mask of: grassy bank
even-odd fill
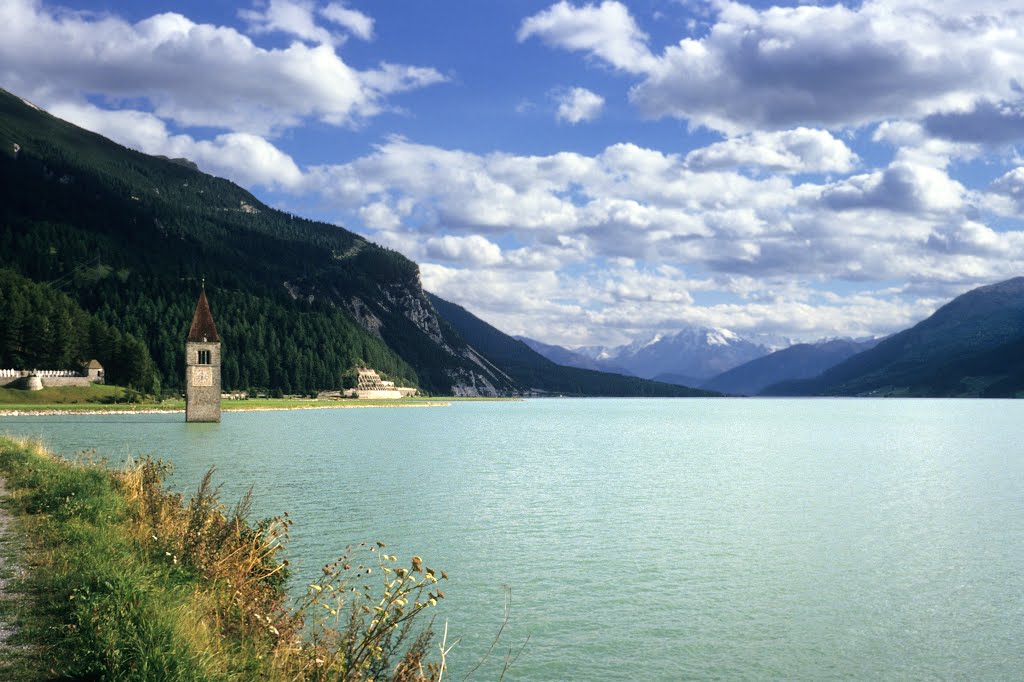
[[[109,385],[91,384],[86,386],[51,387],[36,391],[18,389],[0,388],[0,409],[5,409],[10,405],[24,406],[28,407],[41,405],[52,406],[85,405],[110,405],[129,402],[125,388]]]
[[[86,387],[68,387],[46,388],[39,391],[30,391],[0,388],[0,412],[43,413],[53,412],[68,413],[159,411],[176,412],[185,410],[185,400],[180,398],[159,401],[139,398],[137,393],[129,403],[130,394],[123,388],[114,386],[93,385]],[[498,401],[519,400],[514,398],[411,397],[398,400],[321,399],[301,398],[255,398],[243,400],[222,400],[223,411],[235,411],[369,407],[437,406],[456,401]]]
[[[221,401],[222,410],[229,411],[238,411],[268,409],[302,409],[352,407],[368,407],[391,406],[396,407],[409,406],[440,405],[451,401],[446,398],[433,398],[412,397],[395,400],[377,399],[373,400],[339,399],[281,398],[254,398],[232,401]],[[180,407],[184,410],[184,400]]]
[[[440,678],[444,667],[443,654],[431,657],[431,629],[422,622],[444,593],[436,587],[443,574],[426,567],[418,557],[401,563],[380,544],[348,548],[343,556],[324,566],[319,578],[293,600],[284,591],[289,566],[284,551],[291,523],[287,516],[255,522],[248,521],[249,497],[230,509],[221,503],[209,474],[188,502],[163,487],[169,469],[159,461],[144,459],[116,472],[99,463],[73,463],[53,457],[35,443],[0,438],[0,471],[10,494],[6,507],[13,516],[18,536],[26,540],[18,556],[27,573],[4,588],[17,597],[0,600],[0,618],[18,626],[12,643],[19,655],[7,655],[6,679],[217,680],[419,680]]]

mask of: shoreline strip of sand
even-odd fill
[[[0,410],[0,417],[50,416],[103,415],[175,414],[183,414],[185,409],[165,409],[149,408],[127,409],[71,409],[46,408],[26,410]],[[451,406],[450,402],[439,401],[392,404],[351,404],[296,406],[278,407],[264,406],[231,408],[223,410],[224,413],[239,412],[289,411],[299,410],[336,409],[402,408],[423,407],[444,407]]]

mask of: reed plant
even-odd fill
[[[160,460],[144,458],[114,471],[95,458],[72,462],[52,457],[37,443],[0,439],[0,471],[6,477],[17,516],[33,541],[27,559],[35,566],[26,576],[35,604],[24,607],[34,613],[33,639],[54,654],[47,675],[79,679],[142,680],[440,680],[445,671],[445,644],[433,645],[432,619],[427,613],[445,596],[438,584],[448,576],[425,565],[418,555],[402,562],[380,542],[349,547],[294,599],[285,591],[290,566],[284,555],[293,521],[287,515],[251,522],[252,490],[231,508],[223,503],[211,468],[189,500],[165,487],[172,468]]]

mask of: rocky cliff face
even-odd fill
[[[393,284],[381,288],[383,298],[442,352],[458,362],[458,366],[446,368],[444,372],[451,380],[451,391],[453,395],[494,397],[516,395],[522,392],[522,387],[462,340],[457,333],[441,319],[424,292],[417,277],[416,281],[402,284]]]
[[[383,340],[416,368],[421,375],[421,382],[430,390],[461,396],[495,397],[519,395],[525,390],[500,369],[467,344],[452,327],[439,316],[420,285],[417,270],[397,280],[377,281],[354,292],[350,282],[338,279],[325,281],[323,277],[287,283],[288,292],[294,299],[325,300],[344,310],[367,331]]]
[[[440,320],[418,282],[412,283],[395,283],[380,287],[382,297],[391,307],[399,312],[434,343],[450,355],[455,355],[456,351],[450,346],[442,332]]]

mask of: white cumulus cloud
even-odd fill
[[[46,106],[78,96],[99,96],[113,102],[145,100],[159,117],[185,127],[199,126],[264,135],[314,119],[333,125],[347,124],[386,110],[388,96],[444,81],[444,77],[432,68],[387,63],[364,71],[346,64],[311,18],[312,8],[296,0],[277,0],[266,8],[262,29],[284,30],[317,43],[295,42],[281,49],[265,49],[234,28],[197,23],[178,13],[157,14],[133,24],[115,16],[67,12],[28,0],[8,0],[0,4],[0,22],[5,28],[5,37],[0,43],[0,79],[6,87]]]
[[[479,235],[459,236],[445,235],[440,237],[429,238],[426,242],[425,254],[429,258],[437,260],[456,261],[464,264],[477,265],[493,265],[502,262],[502,252],[498,245]]]
[[[647,35],[641,31],[625,6],[619,2],[607,0],[599,5],[588,4],[578,8],[564,0],[547,9],[524,20],[517,33],[518,40],[522,42],[535,35],[549,44],[569,49],[590,52],[616,67],[631,72],[642,73],[654,67],[655,62],[646,45]]]
[[[333,23],[343,27],[360,39],[368,41],[373,39],[374,31],[374,19],[356,10],[346,7],[344,3],[333,2],[320,10],[321,16]]]
[[[770,171],[785,172],[847,173],[853,170],[858,162],[858,157],[845,143],[823,130],[815,130],[801,127],[793,130],[777,132],[757,132],[725,140],[694,151],[687,155],[686,160],[689,167],[701,170],[733,168],[758,168]]]
[[[524,20],[517,35],[521,41],[535,36],[552,46],[584,52],[616,68],[639,76],[630,98],[644,114],[654,117],[673,117],[732,134],[799,127],[847,128],[895,117],[924,117],[937,114],[974,111],[985,102],[1001,102],[999,112],[1012,131],[998,134],[1020,136],[1022,128],[1014,103],[1021,100],[1021,88],[1011,75],[1024,72],[1024,8],[1005,3],[911,2],[868,0],[851,7],[841,4],[758,8],[726,0],[715,4],[718,13],[704,36],[684,38],[656,53],[625,5],[611,0],[595,5],[578,6],[562,1]],[[949,129],[946,119],[933,119],[933,128]],[[981,110],[981,116],[994,117],[990,110]],[[987,135],[982,131],[970,134],[976,138]]]
[[[851,177],[826,189],[823,195],[826,203],[832,208],[839,210],[866,207],[870,207],[915,213],[948,211],[962,208],[966,189],[960,183],[952,179],[943,171],[929,166],[898,162],[881,171]]]
[[[574,87],[558,94],[558,107],[556,115],[557,119],[572,124],[595,120],[600,114],[604,106],[605,101],[603,97],[587,89],[579,87]]]
[[[318,43],[335,44],[342,40],[316,23],[314,3],[308,0],[270,0],[262,9],[239,10],[239,16],[248,22],[250,32],[258,34],[263,33],[281,32],[301,39]]]
[[[240,10],[238,15],[249,24],[249,31],[257,34],[279,32],[294,36],[302,40],[337,45],[343,43],[346,35],[335,33],[319,25],[317,20],[318,16],[328,22],[344,29],[349,33],[363,40],[371,40],[373,36],[374,19],[339,2],[333,2],[319,9],[312,0],[270,0],[259,8]]]
[[[243,185],[298,190],[303,182],[303,173],[292,158],[262,137],[248,133],[225,133],[208,140],[197,140],[186,134],[171,134],[163,121],[155,115],[135,110],[105,110],[93,105],[76,103],[60,103],[50,109],[54,115],[108,137],[124,145],[149,154],[156,154],[176,158],[183,157],[195,162],[205,171],[231,179]]]
[[[971,203],[977,198],[943,168],[899,158],[885,167],[835,179],[795,182],[785,175],[747,175],[730,166],[695,169],[692,158],[628,144],[611,145],[593,156],[565,152],[544,156],[518,156],[504,153],[478,154],[417,144],[395,137],[367,155],[348,163],[307,169],[304,182],[344,211],[358,211],[365,205],[403,215],[400,229],[390,225],[384,237],[414,258],[450,264],[488,263],[488,269],[533,268],[562,272],[625,258],[655,266],[684,267],[725,277],[769,278],[792,277],[813,280],[975,282],[1010,276],[1024,266],[1023,231],[1003,228],[986,232]],[[818,158],[818,169],[850,167],[854,157],[807,154],[806,159]],[[1009,176],[990,192],[993,202],[1014,192],[1016,176]],[[500,258],[476,237],[502,246]],[[980,246],[990,256],[978,262]],[[413,245],[430,240],[430,249]]]

